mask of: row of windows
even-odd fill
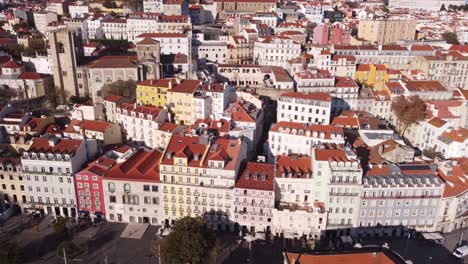
[[[70,178],[66,178],[66,182],[69,184],[73,183],[72,182],[72,179]],[[58,177],[59,181],[59,183],[64,183],[64,178],[62,177]],[[40,181],[40,176],[34,176],[34,181]],[[30,175],[26,175],[26,179],[27,181],[31,181],[31,177]],[[42,176],[42,181],[47,182],[47,176]]]
[[[403,210],[398,209],[396,210],[386,210],[385,216],[388,217],[392,217],[392,216],[396,217],[403,216],[410,216],[410,209],[406,209],[402,211]],[[371,210],[365,211],[367,210],[361,210],[360,215],[360,217],[384,217],[384,210]],[[425,209],[417,210],[419,209],[414,209],[412,210],[411,211],[411,216],[415,217],[418,216],[427,216],[425,215],[434,216],[435,214],[435,209],[430,209],[429,212]]]

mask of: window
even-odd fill
[[[111,203],[116,203],[116,196],[111,195],[110,197],[109,195],[109,199]]]
[[[150,186],[148,185],[144,185],[143,188],[143,190],[147,192],[148,191],[150,191]]]
[[[126,192],[130,192],[131,191],[130,186],[130,184],[124,184],[124,191]]]
[[[115,184],[113,183],[108,183],[108,189],[110,192],[114,192],[115,190]]]
[[[152,187],[152,191],[154,192],[158,192],[158,186],[154,185]]]

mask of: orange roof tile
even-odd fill
[[[274,189],[274,164],[248,162],[246,167],[241,175],[237,180],[235,184],[235,188],[250,189],[256,190],[273,191]]]

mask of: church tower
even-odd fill
[[[137,56],[139,68],[139,80],[154,79],[159,79],[161,76],[160,67],[161,69],[160,58],[160,43],[157,41],[150,38],[146,38],[136,44],[137,50]]]

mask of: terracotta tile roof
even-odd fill
[[[174,132],[180,128],[181,129],[186,127],[179,125],[173,123],[165,122],[159,126],[158,130],[168,132]]]
[[[281,94],[281,97],[288,97],[292,98],[309,100],[322,101],[330,102],[331,101],[331,97],[330,94],[326,93],[314,92],[309,93],[299,92],[289,92]]]
[[[410,91],[418,92],[419,91],[429,92],[438,91],[448,91],[446,87],[442,85],[439,81],[430,81],[426,80],[420,81],[411,81],[411,80],[406,82],[406,88]]]
[[[210,118],[205,118],[207,119],[200,119],[196,120],[194,124],[191,127],[191,129],[202,128],[205,132],[212,131],[217,131],[219,136],[220,135],[225,134],[229,133],[229,132],[231,128],[231,122],[224,119],[216,120],[214,120]]]
[[[428,125],[429,124],[435,127],[440,128],[447,123],[447,122],[437,117],[436,117],[432,118],[432,119],[428,121]]]
[[[464,158],[460,160],[458,165],[451,166],[451,175],[447,175],[448,173],[447,171],[440,169],[438,170],[438,174],[441,179],[445,182],[445,186],[443,196],[444,198],[458,196],[468,191],[468,175],[463,169],[461,164],[465,163],[468,164],[468,158]]]
[[[136,68],[137,66],[136,61],[136,57],[134,56],[104,56],[94,61],[89,64],[88,65],[89,68]]]
[[[320,161],[334,161],[341,162],[339,161],[347,162],[351,162],[356,161],[352,159],[348,159],[346,152],[342,149],[316,149],[315,152],[315,160]]]
[[[158,45],[159,43],[159,41],[153,39],[148,37],[146,37],[137,43],[135,44],[140,45]]]
[[[411,47],[411,51],[435,51],[433,47],[428,45],[412,45]]]
[[[304,70],[300,72],[295,73],[296,77],[300,78],[301,79],[314,79],[333,78],[333,75],[327,70],[317,69],[316,73],[310,70]]]
[[[458,51],[464,53],[468,53],[468,45],[454,45],[456,44],[452,45],[449,49],[451,51]]]
[[[392,50],[407,51],[408,49],[400,45],[382,45],[382,50]]]
[[[43,79],[51,76],[49,76],[49,75],[37,73],[38,72],[24,72],[17,78],[27,80],[36,80]]]
[[[270,131],[273,132],[292,134],[295,129],[297,135],[303,136],[307,136],[305,132],[310,132],[309,137],[313,137],[313,133],[315,132],[317,133],[316,137],[320,137],[320,133],[325,133],[324,139],[330,139],[334,136],[340,136],[344,138],[343,128],[330,125],[322,125],[312,124],[308,125],[303,123],[289,122],[283,121],[277,123],[271,127]]]
[[[348,61],[354,61],[354,62],[356,61],[356,57],[352,55],[333,55],[331,59],[333,61],[338,61],[340,59],[346,59]]]
[[[383,253],[379,252],[380,253],[351,253],[347,254],[325,255],[311,255],[291,253],[287,253],[287,258],[289,259],[289,263],[300,264],[324,264],[322,263],[331,264],[346,264],[344,263],[353,264],[393,264],[398,263],[393,261]]]
[[[125,97],[122,96],[116,95],[107,95],[104,99],[105,101],[114,102],[112,103],[116,103]]]
[[[359,64],[358,69],[357,67],[356,71],[370,71],[370,64]]]
[[[70,124],[68,126],[64,131],[66,133],[81,133],[78,129],[78,131],[75,130],[75,126],[77,126],[81,129],[83,129],[86,131],[94,131],[104,133],[113,123],[103,121],[95,120],[79,120],[73,119],[75,120],[71,120]]]
[[[83,140],[54,138],[50,140],[55,140],[55,144],[52,146],[49,144],[49,138],[33,138],[31,146],[28,151],[29,152],[43,153],[66,154],[73,156],[75,153],[83,143]]]
[[[387,67],[385,65],[381,64],[375,64],[375,67],[377,71],[387,71]]]
[[[276,173],[276,177],[297,178],[301,178],[303,179],[312,177],[312,159],[307,156],[295,156],[279,155],[276,159],[277,169]]]
[[[161,107],[158,107],[150,105],[145,106],[133,103],[123,103],[118,106],[119,109],[127,111],[127,115],[130,115],[132,111],[133,112],[137,113],[137,114],[144,114],[144,119],[148,119],[148,115],[152,116],[153,120],[157,118],[162,111],[165,110]],[[140,118],[139,115],[137,115],[137,118]],[[120,114],[123,114],[122,110]]]
[[[47,120],[47,118],[31,118],[23,127],[22,129],[23,131],[34,132],[38,133],[43,132],[39,129],[43,129],[46,127],[42,127],[39,125]]]
[[[169,87],[171,82],[175,84],[176,79],[171,78],[168,78],[164,79],[151,79],[140,81],[139,80],[138,85],[144,86],[159,87],[163,87],[167,88]]]
[[[204,167],[208,167],[210,160],[225,160],[225,165],[224,170],[235,170],[237,164],[239,160],[239,154],[241,149],[241,145],[238,140],[233,139],[221,138],[217,138],[211,146],[206,158],[203,164]]]
[[[134,181],[156,182],[160,182],[159,171],[159,161],[162,155],[160,151],[156,149],[149,151],[139,149],[132,156],[122,163],[118,163],[108,170],[105,176],[105,179],[115,180]]]
[[[201,85],[198,90],[201,91],[212,92],[216,92],[220,93],[224,92],[225,88],[224,84],[222,83],[204,83],[206,84]]]
[[[18,68],[20,67],[12,58],[10,61],[2,65],[2,68]]]
[[[184,80],[179,84],[175,85],[170,91],[170,92],[181,93],[194,93],[197,88],[201,85],[201,81],[197,80]]]
[[[173,157],[183,157],[187,158],[187,165],[193,167],[201,167],[202,157],[206,150],[208,145],[201,143],[200,137],[194,136],[183,136],[174,134],[169,142],[165,153],[166,153],[162,160],[161,164],[174,164]]]
[[[359,128],[359,121],[357,117],[338,116],[334,118],[331,124],[334,126],[340,126],[344,128]]]
[[[468,129],[464,128],[461,128],[457,130],[451,130],[443,132],[438,138],[440,140],[447,143],[455,142],[462,143],[466,141],[468,141]]]
[[[249,113],[249,109],[245,109],[243,105],[238,101],[234,102],[235,103],[230,104],[226,110],[226,112],[230,113],[231,117],[232,120],[238,122],[248,122],[255,123],[257,119],[250,114]]]
[[[347,77],[335,77],[335,87],[338,88],[358,88],[358,86],[356,82],[351,78]]]
[[[250,189],[256,190],[273,191],[274,189],[274,164],[248,162],[245,169],[241,175],[237,180],[235,184],[235,188]]]

